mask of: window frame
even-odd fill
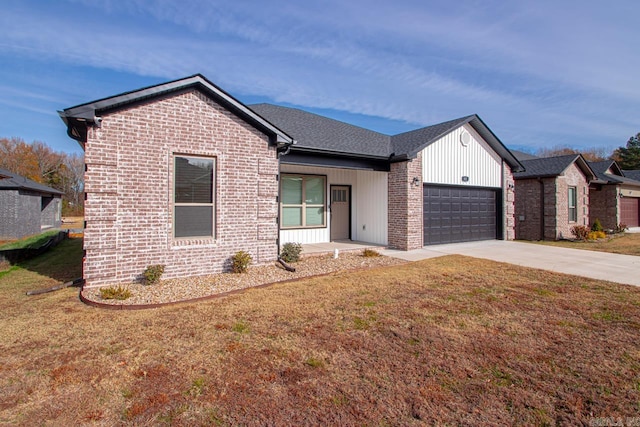
[[[577,222],[578,218],[578,194],[576,186],[568,186],[568,222]]]
[[[184,241],[198,239],[198,240],[207,239],[212,240],[216,238],[216,233],[217,229],[216,222],[216,211],[217,205],[216,201],[217,165],[217,156],[181,153],[175,152],[172,156],[172,183],[171,206],[172,230],[172,236],[175,241]],[[211,203],[194,203],[176,202],[176,186],[177,168],[176,166],[178,158],[193,159],[199,159],[212,161],[211,194]],[[177,207],[211,207],[212,214],[211,223],[211,232],[209,235],[187,236],[177,236],[176,231]]]
[[[314,229],[327,228],[327,176],[318,174],[283,173],[281,173],[279,186],[280,192],[279,214],[280,222],[280,230]],[[284,177],[297,177],[302,179],[302,187],[301,204],[284,204],[283,189],[282,185]],[[305,200],[306,190],[306,181],[310,178],[321,178],[323,182],[322,184],[323,188],[323,204],[307,204]],[[301,210],[301,225],[289,226],[283,226],[283,212],[285,207],[299,207]],[[307,208],[319,208],[322,207],[322,224],[318,225],[306,225],[306,212]]]

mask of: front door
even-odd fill
[[[331,202],[330,206],[331,216],[330,236],[332,241],[350,239],[350,186],[339,186],[333,185],[330,187],[331,193]]]

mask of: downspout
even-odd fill
[[[542,178],[538,178],[538,182],[540,183],[540,199],[541,203],[540,212],[541,218],[540,222],[541,240],[545,240],[545,201],[544,182]]]

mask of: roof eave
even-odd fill
[[[89,126],[100,126],[100,114],[137,102],[185,89],[195,88],[201,91],[247,122],[268,135],[272,144],[283,146],[295,144],[295,139],[246,106],[241,102],[199,74],[192,76],[106,98],[72,107],[58,112],[68,129],[68,135],[82,143],[86,142],[86,131]]]

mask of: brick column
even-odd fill
[[[402,250],[411,250],[423,247],[423,195],[422,172],[422,159],[420,153],[417,158],[409,161],[392,163],[390,169],[388,180],[388,243],[389,247]],[[419,181],[417,186],[412,182],[415,176]]]

